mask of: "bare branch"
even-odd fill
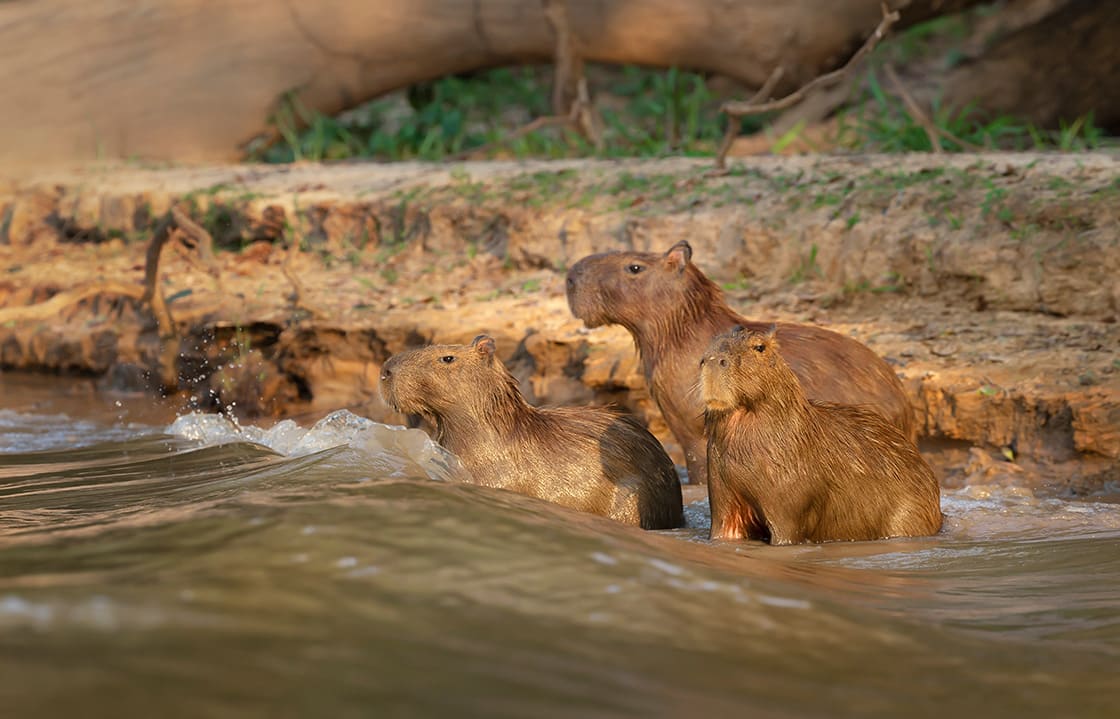
[[[717,168],[725,169],[726,157],[739,133],[739,117],[729,115],[724,137],[717,154]],[[774,88],[784,75],[784,65],[777,65],[763,85],[747,103],[761,102],[769,98]]]
[[[548,127],[565,126],[575,130],[575,123],[573,113],[566,116],[549,116],[537,118],[522,126],[508,133],[494,142],[457,153],[449,157],[448,161],[461,161],[491,152],[519,138]],[[579,109],[573,105],[573,110]]]
[[[448,161],[460,161],[486,154],[515,140],[542,129],[553,127],[566,127],[581,134],[593,143],[597,148],[601,148],[603,142],[602,129],[594,110],[583,69],[583,63],[577,42],[569,24],[567,0],[541,0],[546,19],[556,36],[554,55],[555,72],[552,99],[553,115],[537,118],[514,130],[494,142],[449,156]]]
[[[934,153],[941,154],[943,150],[940,143],[941,139],[945,139],[956,144],[963,149],[975,152],[983,151],[984,148],[964,140],[935,124],[922,109],[907,90],[892,65],[888,63],[883,66],[884,72],[901,99],[908,114],[922,127],[930,141]]]
[[[583,76],[583,65],[568,19],[567,0],[541,0],[545,16],[556,37],[554,49],[554,83],[551,102],[554,115],[560,116],[567,112],[578,99],[577,81]]]
[[[851,69],[857,65],[874,49],[890,28],[900,19],[898,11],[890,11],[883,5],[883,18],[864,44],[849,60],[843,67],[816,78],[784,98],[766,103],[756,104],[751,101],[743,102],[726,102],[720,109],[727,114],[740,117],[759,114],[787,108],[802,100],[807,94],[820,88],[832,85],[845,77]]]
[[[175,338],[174,323],[158,285],[159,275],[159,262],[163,248],[172,236],[174,220],[169,212],[158,224],[146,251],[145,268],[142,301],[148,305],[157,324],[161,344],[165,339]]]

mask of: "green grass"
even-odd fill
[[[1092,112],[1067,124],[1063,122],[1057,130],[1041,130],[1026,122],[1004,115],[991,117],[971,105],[956,110],[945,107],[935,99],[930,109],[929,120],[939,131],[936,140],[940,149],[946,152],[964,152],[974,148],[1008,150],[1050,150],[1073,151],[1098,149],[1111,143],[1104,132],[1094,124]],[[902,101],[885,91],[875,70],[871,70],[866,77],[867,100],[840,112],[840,143],[862,151],[890,152],[928,152],[934,150],[931,138],[923,126],[906,111]]]
[[[480,156],[516,158],[714,156],[727,120],[718,110],[722,100],[705,74],[670,68],[666,70],[590,65],[587,73],[603,130],[603,144],[598,149],[570,128],[552,127],[513,138],[513,132],[536,118],[550,116],[551,68],[547,66],[499,68],[419,84],[330,118],[306,108],[295,91],[283,95],[271,120],[278,142],[251,150],[248,159],[270,162],[325,161],[357,157],[384,160],[444,160],[485,147]],[[931,152],[931,138],[906,111],[901,101],[883,87],[878,68],[886,61],[901,67],[919,57],[946,57],[964,41],[966,27],[955,18],[940,18],[908,29],[876,50],[860,88],[840,115],[841,145],[861,152]],[[953,110],[934,101],[930,120],[945,133],[937,141],[942,151],[955,152],[975,147],[1014,150],[1053,149],[1067,151],[1090,150],[1115,143],[1095,125],[1092,113],[1044,130],[1009,116],[988,116],[971,106]],[[743,135],[764,127],[771,117],[752,117],[740,121]],[[804,127],[798,123],[772,145],[776,151],[797,139]],[[467,180],[461,190],[469,196],[476,188]],[[212,195],[229,188],[219,185],[204,193]],[[738,98],[750,92],[741,88]]]
[[[812,244],[809,252],[801,261],[790,277],[790,282],[796,284],[803,282],[810,279],[824,277],[817,262],[818,247],[815,243]]]
[[[721,140],[725,120],[718,111],[722,100],[710,90],[705,75],[672,68],[663,71],[626,66],[612,70],[598,69],[594,74],[610,76],[608,86],[594,90],[603,101],[597,104],[603,123],[603,147],[598,150],[575,132],[556,127],[506,141],[508,135],[534,118],[550,115],[551,69],[547,67],[500,68],[461,76],[450,76],[409,88],[406,101],[400,94],[379,99],[336,117],[329,117],[307,109],[294,91],[282,97],[270,121],[280,140],[270,146],[250,150],[250,159],[267,162],[318,161],[360,157],[388,160],[440,160],[493,144],[498,152],[517,157],[542,157],[712,155]],[[760,129],[762,121],[754,117],[742,123],[744,132]]]

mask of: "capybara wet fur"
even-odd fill
[[[658,440],[635,419],[606,408],[590,407],[536,408],[526,402],[514,378],[495,354],[495,340],[482,334],[469,345],[435,345],[396,354],[384,364],[379,385],[385,401],[400,412],[421,415],[435,427],[436,440],[459,458],[478,484],[515,491],[647,529],[677,528],[683,525],[681,485],[674,466]]]
[[[664,253],[611,252],[587,256],[572,266],[567,276],[567,297],[572,313],[590,327],[616,323],[628,329],[635,340],[650,393],[684,452],[691,483],[707,482],[703,406],[696,390],[699,358],[715,336],[739,325],[758,331],[771,327],[771,322],[754,322],[741,317],[727,305],[722,290],[692,263],[692,248],[683,240]],[[912,407],[896,374],[885,361],[860,342],[820,327],[778,322],[777,331],[784,356],[810,399],[872,407],[913,439],[915,431]]]
[[[712,539],[763,539],[775,544],[873,539],[937,534],[942,524],[938,481],[911,439],[877,413],[864,408],[807,400],[797,378],[779,351],[780,341],[772,332],[758,332],[740,328],[716,338],[701,359],[701,395],[705,405]]]

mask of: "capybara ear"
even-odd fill
[[[769,360],[771,365],[776,364],[779,344],[776,335],[776,324],[772,324],[765,334],[763,339],[764,343],[769,351]]]
[[[665,254],[665,258],[669,266],[679,272],[683,271],[690,261],[692,256],[692,249],[688,241],[682,240],[673,245]]]
[[[491,337],[484,334],[480,334],[473,339],[472,343],[472,347],[479,353],[488,357],[492,357],[496,350],[496,341]]]

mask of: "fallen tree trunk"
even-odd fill
[[[993,114],[1007,113],[1028,120],[1041,127],[1054,127],[1065,121],[1067,125],[1092,112],[1095,124],[1120,133],[1120,92],[1116,75],[1120,68],[1120,2],[1101,2],[1097,0],[1069,0],[1028,25],[997,39],[979,56],[962,63],[944,80],[945,101],[958,108],[973,104]]]
[[[0,134],[15,141],[3,143],[0,168],[125,157],[187,161],[237,159],[248,142],[268,131],[268,119],[286,93],[296,93],[304,106],[330,115],[391,90],[454,73],[507,64],[551,62],[557,42],[540,0],[432,0],[422,3],[356,0],[326,0],[315,4],[261,0],[222,3],[205,0],[169,0],[142,6],[123,0],[26,0],[0,3],[0,42],[6,60],[0,65]],[[880,18],[880,0],[795,1],[743,0],[732,4],[715,0],[569,0],[568,20],[585,60],[717,71],[758,88],[779,64],[783,66],[782,92],[842,65]],[[976,0],[892,0],[891,8],[902,8],[902,24],[975,4]]]

